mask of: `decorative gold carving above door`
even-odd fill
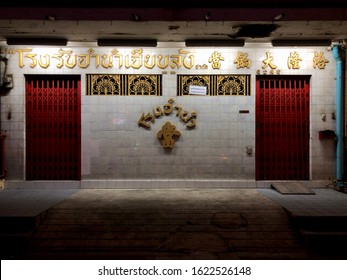
[[[87,74],[86,81],[87,79],[87,95],[129,95],[152,96],[162,96],[162,75],[144,75],[122,74]]]
[[[178,75],[177,84],[177,96],[182,96],[189,95],[189,88],[191,85],[198,86],[206,87],[206,96],[250,96],[250,83],[251,75]]]

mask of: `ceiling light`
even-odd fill
[[[308,46],[306,47],[313,46],[330,46],[331,44],[331,40],[327,39],[302,39],[304,40],[296,39],[274,39],[276,40],[272,40],[272,46],[276,47],[295,46],[299,47],[302,46]]]
[[[130,46],[152,47],[156,47],[157,45],[157,40],[155,39],[98,39],[97,43],[99,47],[100,46],[124,46],[124,47],[128,46],[132,47]]]
[[[57,38],[7,38],[7,45],[38,45],[57,46],[66,46],[68,41],[67,39]]]
[[[185,42],[186,47],[229,47],[236,47],[234,46],[240,47],[244,46],[245,41],[241,39],[220,40],[215,40],[197,39],[186,39]]]

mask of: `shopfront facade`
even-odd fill
[[[326,47],[274,47],[270,44],[254,43],[238,47],[187,47],[182,43],[164,43],[154,47],[99,47],[93,44],[76,43],[65,47],[23,46],[1,45],[1,55],[7,59],[6,74],[12,79],[1,96],[1,129],[5,137],[5,186],[33,186],[90,188],[207,187],[269,187],[271,181],[304,181],[314,186],[323,186],[336,179],[336,140],[328,132],[336,129],[336,64],[332,51]]]

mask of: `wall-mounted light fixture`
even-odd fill
[[[66,46],[67,44],[68,39],[56,38],[7,38],[7,45],[36,45],[55,46]]]
[[[308,46],[306,47],[315,46],[330,46],[331,44],[331,40],[327,39],[302,39],[304,40],[296,39],[274,39],[276,40],[272,40],[272,46],[277,47],[296,46],[298,47],[303,46],[303,47]]]
[[[6,75],[7,63],[8,59],[4,56],[0,54],[0,87],[2,87],[4,83],[5,75]]]
[[[137,14],[132,14],[131,17],[132,20],[135,21],[141,21],[141,17]]]
[[[45,18],[45,20],[51,21],[55,21],[56,20],[56,16],[52,15],[46,15]]]
[[[274,20],[277,21],[282,19],[285,15],[285,13],[283,12],[279,14],[274,17]]]
[[[112,46],[137,47],[141,46],[142,47],[156,47],[157,45],[157,40],[155,39],[98,39],[97,43],[99,47],[100,46]]]
[[[204,17],[205,22],[206,21],[209,21],[211,19],[211,15],[210,12],[207,12]]]
[[[4,55],[2,53],[0,48],[0,88],[4,88],[9,89],[13,88],[13,78],[12,74],[7,74],[7,66],[8,58]]]
[[[243,47],[245,43],[245,40],[241,39],[236,39],[218,40],[198,39],[186,39],[185,42],[186,47]]]

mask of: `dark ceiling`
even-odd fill
[[[11,1],[3,1],[0,5],[0,41],[15,37],[22,38],[36,37],[41,38],[64,38],[70,41],[94,41],[107,38],[112,39],[154,39],[160,41],[183,41],[189,39],[245,39],[250,41],[280,39],[316,39],[339,40],[347,38],[347,0],[341,0],[321,2],[316,1],[288,0],[243,0],[237,2],[230,0],[216,0],[207,2],[182,0],[177,0],[170,5],[166,1],[152,0],[135,2],[125,1],[115,1],[108,3],[90,2],[82,6],[74,4],[69,1],[64,0],[55,2],[54,6],[47,4],[35,2],[26,7],[15,7]]]

